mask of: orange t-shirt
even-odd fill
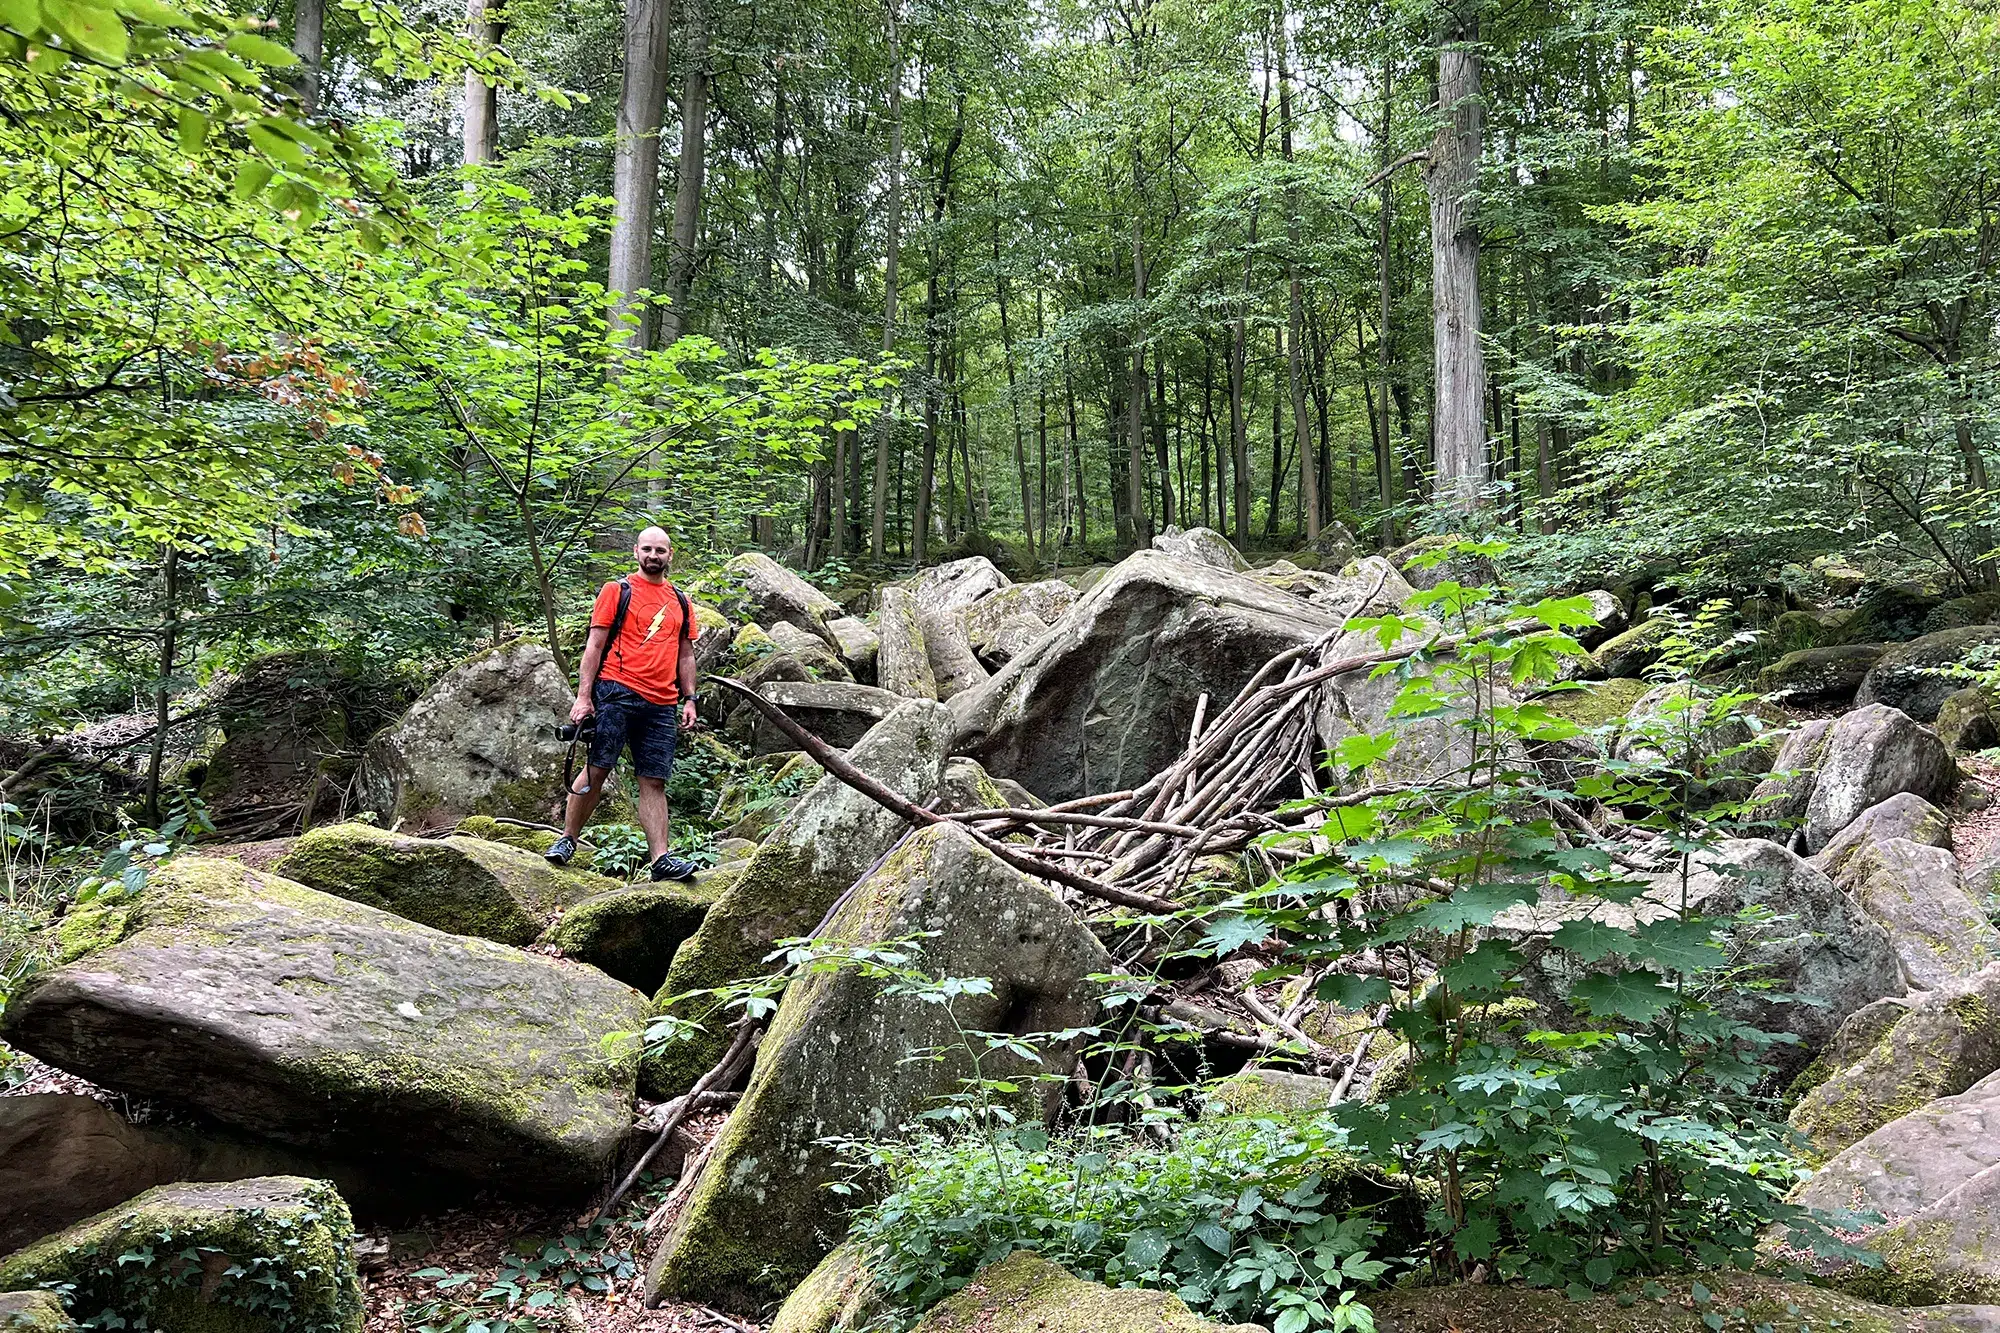
[[[626,617],[617,638],[608,645],[598,678],[620,682],[651,703],[664,705],[679,702],[677,677],[683,616],[678,595],[668,580],[655,584],[635,576],[629,580],[632,591]],[[620,590],[615,580],[603,586],[594,603],[590,623],[593,628],[609,628],[616,614]],[[686,626],[688,639],[699,638],[697,623]]]

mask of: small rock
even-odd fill
[[[1862,909],[1888,932],[1902,965],[1903,981],[1912,989],[1938,989],[1977,972],[2000,955],[2000,935],[1960,885],[1957,865],[1950,851],[1904,839],[1873,842],[1847,862],[1844,875]]]
[[[1659,662],[1664,650],[1664,641],[1672,631],[1672,625],[1662,617],[1642,622],[1615,635],[1598,646],[1591,656],[1606,677],[1641,677],[1646,669]]]
[[[1935,806],[1913,793],[1900,793],[1872,807],[1851,822],[1820,851],[1811,858],[1811,863],[1843,888],[1852,891],[1854,881],[1847,868],[1860,853],[1877,844],[1901,838],[1931,847],[1949,849],[1953,843],[1949,818]]]
[[[874,684],[880,641],[877,633],[861,620],[852,616],[845,616],[830,621],[828,627],[840,645],[840,654],[855,681],[865,684]]]
[[[1209,1098],[1214,1108],[1229,1114],[1278,1117],[1283,1118],[1322,1111],[1332,1105],[1336,1080],[1277,1069],[1248,1070],[1217,1082],[1208,1089]]]

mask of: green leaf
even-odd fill
[[[112,10],[71,0],[41,0],[44,20],[77,50],[106,64],[123,65],[129,51],[129,36],[122,20]]]
[[[1617,1267],[1612,1258],[1600,1256],[1589,1261],[1585,1266],[1584,1271],[1586,1279],[1595,1286],[1602,1287],[1610,1283],[1616,1275]]]
[[[1726,961],[1726,950],[1712,938],[1713,928],[1704,921],[1667,918],[1639,926],[1633,933],[1635,947],[1627,952],[1636,960],[1652,960],[1669,973],[1695,972],[1718,966]]]
[[[304,148],[289,138],[278,134],[262,124],[252,124],[246,132],[251,144],[274,160],[296,167],[308,166],[309,160]]]
[[[177,111],[177,145],[182,152],[191,155],[199,151],[206,139],[210,125],[208,118],[197,111],[184,107]]]
[[[1225,957],[1248,945],[1257,944],[1269,937],[1271,930],[1269,923],[1254,917],[1241,914],[1229,914],[1211,924],[1198,947],[1218,958]]]
[[[1155,1228],[1147,1228],[1133,1233],[1128,1239],[1123,1252],[1124,1261],[1139,1273],[1148,1272],[1156,1268],[1169,1251],[1170,1243],[1165,1233]]]
[[[1633,944],[1630,932],[1588,918],[1566,921],[1555,933],[1551,940],[1552,946],[1572,953],[1586,963],[1594,963],[1608,955],[1629,953]]]
[[[1315,988],[1317,997],[1344,1009],[1357,1010],[1371,1009],[1389,1001],[1392,989],[1384,978],[1377,977],[1363,977],[1346,974],[1333,974],[1322,979]]]
[[[1572,990],[1572,999],[1581,1004],[1594,1016],[1614,1016],[1641,1023],[1649,1022],[1678,998],[1673,990],[1662,984],[1657,974],[1642,970],[1629,970],[1616,973],[1593,975],[1578,983]]]
[[[274,171],[269,165],[253,160],[245,160],[239,165],[232,184],[232,196],[239,201],[246,202],[255,197],[273,177]]]
[[[183,12],[157,0],[114,0],[116,10],[137,22],[165,28],[189,30],[197,30],[198,24]]]
[[[248,33],[238,33],[224,41],[224,48],[241,59],[255,63],[277,68],[285,68],[299,63],[299,57],[287,47],[263,37]]]
[[[39,0],[0,0],[0,25],[26,36],[34,36],[42,30],[43,14]]]

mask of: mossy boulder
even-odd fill
[[[1924,634],[1971,626],[2000,624],[2000,592],[1984,592],[1943,602],[1926,616],[1921,629]]]
[[[949,612],[956,620],[957,614],[993,592],[1011,585],[1011,579],[986,555],[972,554],[920,570],[902,584],[921,613]]]
[[[748,1313],[783,1295],[808,1274],[847,1232],[846,1210],[870,1202],[868,1180],[843,1198],[827,1188],[847,1176],[833,1141],[901,1133],[973,1078],[1015,1081],[1023,1089],[1011,1098],[994,1094],[1024,1121],[1051,1120],[1061,1104],[1062,1082],[1036,1082],[1039,1071],[1069,1068],[1069,1053],[1044,1049],[1039,1062],[1002,1049],[968,1049],[960,1032],[1036,1033],[1080,1029],[1098,1021],[1101,990],[1089,978],[1111,968],[1109,956],[1093,934],[1053,895],[999,860],[956,826],[941,823],[918,830],[858,884],[821,936],[854,949],[924,935],[917,964],[927,976],[988,979],[990,991],[957,995],[946,1006],[924,995],[893,992],[882,979],[851,969],[806,972],[791,982],[763,1040],[749,1086],[713,1148],[691,1196],[647,1273],[650,1296],[697,1300]]]
[[[1600,681],[1578,683],[1573,687],[1552,691],[1535,697],[1532,702],[1554,717],[1591,730],[1609,727],[1625,718],[1652,689],[1645,681],[1629,677],[1616,677]]]
[[[1645,670],[1659,661],[1664,653],[1665,641],[1672,631],[1671,623],[1662,618],[1644,621],[1606,640],[1592,654],[1593,660],[1606,677],[1641,677]]]
[[[1807,610],[1789,610],[1781,613],[1773,620],[1767,634],[1767,642],[1779,656],[1804,649],[1819,647],[1828,632],[1825,622],[1817,613]]]
[[[577,870],[552,866],[538,852],[469,836],[426,839],[397,835],[368,824],[346,823],[309,831],[275,868],[277,874],[317,890],[383,910],[436,929],[522,946],[534,942],[565,908],[620,886],[618,881]]]
[[[766,974],[771,968],[764,960],[778,940],[810,933],[835,902],[908,829],[903,819],[830,775],[823,775],[768,836],[737,879],[714,903],[696,933],[682,944],[654,1003],[661,1006],[673,996],[722,987]],[[936,797],[951,729],[950,713],[935,701],[907,700],[853,748],[850,761],[910,801],[922,806]],[[646,1057],[641,1083],[650,1098],[663,1099],[686,1091],[720,1058],[728,1042],[718,1000],[704,999],[678,1006],[680,1016],[705,1023],[709,1031]]]
[[[1336,1082],[1331,1079],[1279,1069],[1257,1069],[1244,1071],[1211,1085],[1207,1090],[1211,1110],[1228,1114],[1285,1119],[1321,1111],[1331,1106]]]
[[[2000,746],[2000,724],[1985,693],[1977,688],[1964,688],[1947,695],[1940,705],[1934,729],[1949,748],[1956,752],[1974,752]]]
[[[1940,594],[1919,584],[1905,583],[1880,587],[1868,594],[1838,628],[1835,641],[1846,643],[1896,643],[1915,638],[1923,632],[1924,622],[1945,600]]]
[[[756,688],[760,695],[814,735],[836,749],[850,749],[900,703],[902,698],[892,692],[848,682],[815,681],[801,682],[768,682]],[[759,712],[751,720],[751,749],[754,754],[791,751],[797,743],[777,729]]]
[[[839,604],[801,576],[762,553],[751,551],[734,556],[724,565],[724,574],[738,583],[756,621],[766,627],[785,622],[813,635],[837,652],[839,644],[828,628],[828,622],[845,614]]]
[[[1943,801],[1957,784],[1959,774],[1955,759],[1936,734],[1897,709],[1878,703],[1865,705],[1839,718],[1828,732],[1811,795],[1806,804],[1805,848],[1815,854],[1828,845],[1843,828],[1870,808],[1895,795],[1910,792],[1935,804]]]
[[[1976,650],[2000,648],[2000,625],[1989,624],[1939,631],[1899,645],[1884,654],[1863,680],[1855,698],[1859,704],[1883,703],[1896,707],[1921,723],[1935,721],[1946,698],[1964,686],[1964,682],[1943,673],[1943,669],[1962,662]]]
[[[1791,1111],[1790,1123],[1807,1137],[1817,1158],[1828,1159],[1887,1124],[1938,1099],[1960,1094],[2000,1067],[2000,966],[1990,966],[1954,988],[1880,1000],[1851,1015],[1816,1065],[1810,1084]]]
[[[446,1172],[518,1193],[569,1197],[594,1187],[624,1141],[631,1109],[637,1050],[618,1035],[640,1033],[648,1017],[644,997],[591,968],[525,953],[491,941],[443,932],[231,862],[184,857],[157,871],[138,898],[72,914],[92,920],[90,953],[39,974],[14,994],[0,1021],[0,1039],[68,1071],[119,1091],[178,1102],[251,1133],[355,1158]]]
[[[885,1304],[886,1295],[869,1270],[866,1246],[850,1239],[835,1248],[786,1299],[774,1317],[768,1333],[860,1333]]]
[[[691,597],[690,605],[698,634],[694,641],[697,669],[701,675],[707,675],[724,661],[739,629],[723,612],[701,600]]]
[[[1886,644],[1849,644],[1836,646],[1805,648],[1788,652],[1758,674],[1757,689],[1772,700],[1795,707],[1842,705],[1852,701],[1868,673],[1887,650]]]
[[[2000,957],[2000,935],[1962,885],[1956,862],[1951,851],[1898,837],[1874,842],[1857,853],[1844,868],[1843,879],[1864,911],[1887,931],[1899,958],[1905,983],[1914,991],[1946,987],[1977,972]]]
[[[879,654],[880,640],[876,632],[862,620],[850,615],[837,618],[829,622],[829,629],[840,645],[840,656],[853,679],[862,684],[874,684],[876,679],[876,662]]]
[[[61,1301],[53,1291],[34,1290],[0,1293],[0,1333],[74,1333],[76,1326],[64,1309]]]
[[[461,819],[453,831],[457,834],[505,844],[541,855],[561,836],[552,828],[508,821],[485,815],[476,815]],[[579,840],[577,851],[571,860],[569,868],[575,870],[590,870],[596,851],[586,836]]]
[[[929,1311],[912,1333],[1265,1333],[1257,1325],[1221,1325],[1195,1316],[1177,1296],[1166,1292],[1129,1288],[1113,1288],[1076,1277],[1030,1251],[1019,1250],[981,1270],[964,1288]]]
[[[1849,869],[1861,854],[1877,844],[1893,840],[1908,840],[1928,847],[1948,849],[1952,846],[1951,824],[1944,812],[1914,793],[1899,793],[1861,813],[1812,858],[1810,862],[1843,888],[1852,891],[1857,885]]]
[[[0,1290],[64,1286],[70,1312],[98,1327],[127,1327],[169,1333],[361,1333],[364,1315],[348,1208],[330,1183],[293,1176],[273,1176],[226,1183],[180,1183],[161,1186],[0,1260]]]
[[[708,880],[682,884],[666,883],[618,889],[589,898],[569,908],[539,941],[565,956],[595,967],[619,981],[649,994],[663,984],[675,952],[699,927],[711,906],[737,872],[719,876],[711,872]]]

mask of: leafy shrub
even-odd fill
[[[596,873],[617,878],[630,879],[649,863],[647,840],[643,830],[633,825],[615,824],[599,827],[590,834],[595,851],[592,867]]]
[[[433,1283],[433,1295],[404,1308],[403,1324],[412,1333],[534,1333],[562,1327],[562,1303],[571,1288],[601,1294],[636,1275],[636,1260],[629,1247],[613,1247],[609,1242],[609,1223],[600,1220],[589,1229],[546,1242],[531,1238],[515,1242],[515,1251],[487,1285],[477,1286],[478,1274],[429,1267],[414,1274]]]

